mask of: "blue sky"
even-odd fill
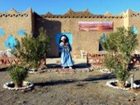
[[[55,14],[62,14],[64,13],[71,8],[72,9],[75,11],[82,11],[88,9],[93,13],[100,14],[102,14],[106,12],[106,11],[110,12],[114,14],[117,14],[123,11],[126,11],[128,8],[138,12],[140,12],[140,0],[0,0],[0,12],[7,11],[11,9],[12,8],[14,8],[18,11],[23,11],[29,8],[32,8],[34,12],[35,11],[40,14],[44,14],[48,12],[51,12]]]

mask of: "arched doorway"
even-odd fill
[[[56,34],[56,35],[55,39],[58,51],[58,56],[62,55],[61,54],[59,46],[60,42],[62,36],[65,36],[72,47],[73,40],[73,36],[72,33],[68,32],[62,32],[64,33],[60,33]]]

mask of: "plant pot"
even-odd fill
[[[33,83],[27,81],[23,81],[22,86],[23,87],[16,86],[18,85],[14,83],[16,82],[10,81],[12,82],[6,82],[3,86],[3,88],[10,90],[31,90],[33,87],[34,86]],[[20,84],[20,86],[21,86],[21,85]]]
[[[106,85],[109,87],[116,89],[129,90],[131,87],[131,83],[127,81],[124,83],[123,81],[115,80],[117,79],[113,80],[110,80],[106,82]]]
[[[27,71],[32,74],[33,73],[37,73],[37,69],[35,68],[31,68]]]

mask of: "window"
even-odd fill
[[[99,43],[99,51],[104,51],[103,47],[102,46],[102,42],[103,44],[106,40],[106,34],[104,32],[100,38]]]
[[[4,36],[5,34],[5,32],[3,28],[0,28],[0,36]]]
[[[138,34],[138,29],[134,26],[132,26],[132,30],[131,28],[132,32],[134,32],[136,34]]]

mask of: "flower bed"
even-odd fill
[[[117,89],[127,90],[131,89],[131,83],[127,82],[126,83],[125,87],[120,87],[117,85],[119,81],[117,80],[109,80],[111,81],[107,81],[106,84],[108,86],[112,88]],[[136,89],[136,88],[140,88],[140,83],[134,82],[133,84],[133,88]]]
[[[14,83],[15,82],[10,81],[12,82],[6,82],[3,86],[3,88],[10,90],[28,90],[32,89],[33,85],[34,87],[33,83],[26,81],[23,82],[23,86],[21,87],[16,87]]]

